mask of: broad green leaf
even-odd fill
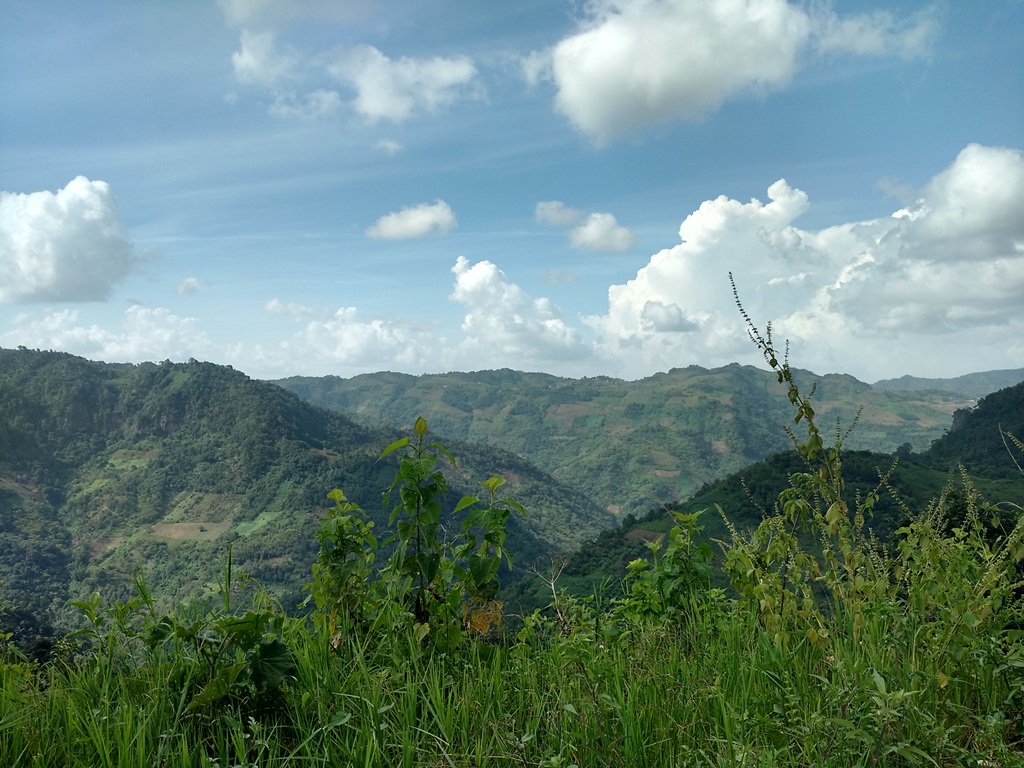
[[[381,453],[380,458],[383,458],[395,451],[408,445],[410,439],[406,436],[392,443]]]
[[[467,495],[467,496],[462,497],[456,506],[453,512],[457,513],[463,509],[476,503],[480,500],[476,497]]]
[[[506,483],[505,479],[499,475],[493,475],[487,480],[481,482],[481,485],[488,489],[492,495],[502,486]]]

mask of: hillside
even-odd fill
[[[792,421],[788,406],[773,373],[735,363],[715,370],[692,366],[629,382],[605,377],[573,379],[507,370],[416,376],[384,372],[353,377],[294,377],[276,382],[309,402],[343,412],[361,423],[407,425],[423,414],[440,434],[503,447],[547,469],[555,477],[580,490],[617,515],[642,513],[660,503],[687,498],[702,487],[790,445],[782,426]],[[969,404],[969,399],[948,393],[887,392],[846,376],[798,372],[803,387],[817,386],[815,401],[823,426],[838,419],[848,424],[862,408],[859,426],[850,441],[850,448],[891,452],[908,442],[913,450],[923,451],[950,426],[953,411]]]
[[[340,414],[309,405],[277,386],[252,380],[228,367],[192,361],[186,364],[107,365],[64,354],[0,349],[0,594],[15,603],[55,609],[98,588],[107,598],[126,595],[140,566],[155,594],[168,601],[196,597],[217,574],[230,541],[237,573],[247,572],[294,605],[317,551],[311,538],[328,491],[340,486],[382,526],[387,522],[380,495],[394,473],[393,457],[378,462],[379,451],[400,435],[393,430],[362,427]],[[449,502],[453,505],[463,493],[476,492],[476,483],[497,471],[509,479],[508,492],[528,507],[528,518],[513,521],[508,545],[526,562],[553,549],[568,549],[614,522],[586,498],[509,452],[455,442],[447,445],[459,461]]]
[[[1010,501],[1024,507],[1024,476],[1016,463],[1024,465],[1019,450],[1008,451],[1000,435],[1000,430],[1024,436],[1024,382],[986,396],[964,417],[958,429],[947,433],[922,454],[902,453],[889,479],[896,495],[883,494],[868,525],[883,542],[905,521],[907,510],[920,512],[950,484],[960,485],[959,468],[963,466],[982,495],[991,503]],[[689,500],[669,506],[686,513],[700,512],[704,539],[714,542],[729,540],[729,532],[716,507],[720,507],[739,530],[752,530],[762,521],[762,510],[771,511],[792,472],[803,471],[803,463],[794,450],[772,456],[709,485]],[[666,510],[655,508],[640,516],[629,516],[619,528],[602,532],[596,539],[581,546],[565,565],[559,584],[575,594],[588,595],[605,584],[614,593],[629,561],[649,554],[644,543],[659,538],[672,525]],[[877,485],[880,474],[894,468],[892,455],[865,451],[848,451],[842,458],[848,503]],[[547,586],[536,580],[515,585],[516,599],[529,608],[551,598]],[[1020,506],[1006,505],[1003,511],[1011,525],[1020,513]],[[716,562],[720,566],[720,548],[715,544]]]

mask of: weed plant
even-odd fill
[[[749,324],[751,335],[784,386],[807,437],[791,436],[804,464],[758,529],[723,542],[732,591],[713,589],[709,550],[696,544],[701,516],[675,514],[665,538],[650,545],[651,557],[631,563],[620,596],[603,604],[567,596],[551,577],[551,605],[523,619],[516,633],[501,625],[498,566],[512,563],[504,545],[505,524],[518,505],[497,495],[502,478],[488,479],[483,497],[465,497],[443,516],[447,451],[428,440],[426,422],[386,450],[403,454],[389,494],[397,537],[388,562],[376,567],[377,539],[361,510],[336,489],[317,536],[321,548],[308,589],[310,616],[290,618],[258,589],[241,598],[228,554],[216,598],[161,613],[140,580],[130,601],[105,605],[98,595],[77,603],[86,627],[41,664],[6,646],[0,664],[0,766],[51,768],[243,768],[325,766],[523,766],[557,768],[576,766],[1023,766],[1024,656],[1016,565],[1024,558],[1024,522],[992,532],[993,508],[975,493],[969,479],[915,514],[887,548],[864,533],[864,521],[887,480],[861,499],[844,498],[841,434],[828,445],[815,424],[814,410],[766,333]],[[818,542],[813,555],[800,544],[810,536]]]

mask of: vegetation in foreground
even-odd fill
[[[825,445],[812,408],[771,342],[749,326],[807,431],[795,444],[803,465],[758,529],[723,542],[732,593],[711,587],[710,548],[696,539],[701,515],[676,513],[666,537],[650,545],[651,557],[631,562],[622,596],[605,604],[565,596],[551,576],[551,606],[502,628],[499,585],[507,522],[518,506],[498,496],[501,478],[486,480],[482,497],[463,497],[451,519],[441,515],[447,481],[438,467],[443,448],[427,441],[426,423],[385,451],[402,456],[389,492],[396,538],[382,567],[372,523],[339,490],[318,534],[320,550],[309,586],[311,616],[288,618],[261,590],[234,578],[229,553],[215,602],[184,604],[171,614],[158,610],[141,579],[133,600],[104,606],[98,595],[77,604],[90,627],[40,664],[9,648],[0,667],[0,764],[15,766],[541,766],[704,765],[721,766],[1022,765],[1024,662],[1016,565],[1024,558],[1024,520],[1015,506],[1016,525],[1002,526],[1006,510],[986,504],[966,477],[959,493],[945,493],[914,516],[884,548],[866,532],[865,523],[887,482],[850,501],[844,495],[841,440]]]

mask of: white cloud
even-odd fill
[[[275,117],[311,121],[331,116],[342,108],[342,97],[334,90],[318,88],[304,92],[301,86],[308,73],[311,65],[301,54],[294,50],[280,51],[277,46],[273,32],[254,32],[248,29],[243,29],[240,36],[240,49],[231,56],[235,78],[242,84],[257,86],[269,91],[272,99],[267,111]],[[237,101],[236,96],[229,101]]]
[[[575,247],[590,251],[620,252],[628,249],[634,243],[635,238],[631,230],[618,224],[616,219],[611,213],[591,213],[580,225],[569,231],[569,242]]]
[[[476,95],[477,91],[473,86],[477,76],[477,69],[468,57],[400,58],[394,61],[372,46],[362,45],[344,52],[328,69],[332,76],[352,87],[357,92],[353,105],[358,113],[372,122],[384,119],[397,123],[404,121],[418,113],[434,113],[463,97]]]
[[[467,307],[461,328],[466,335],[458,350],[464,365],[470,369],[507,365],[512,361],[517,367],[533,361],[550,361],[579,360],[592,354],[590,348],[582,340],[578,332],[565,322],[559,309],[546,298],[534,299],[513,282],[493,263],[485,260],[472,265],[465,257],[459,256],[452,270],[456,280],[451,299]]]
[[[839,224],[816,231],[798,229],[793,222],[810,207],[806,195],[781,180],[768,187],[769,202],[741,202],[724,197],[705,202],[680,225],[681,244],[657,253],[628,283],[610,286],[608,314],[586,320],[600,335],[602,351],[639,375],[693,362],[708,366],[752,357],[725,276],[734,272],[747,311],[761,324],[772,321],[779,337],[793,339],[799,365],[819,371],[863,371],[862,375],[892,375],[892,364],[878,357],[878,341],[885,338],[887,347],[902,340],[900,370],[946,370],[955,356],[962,356],[967,370],[978,348],[990,342],[1006,349],[1007,361],[1024,353],[1024,315],[1024,217],[1024,155],[1019,150],[971,145],[925,186],[917,203],[886,218]],[[927,338],[944,339],[940,344],[924,343]]]
[[[300,96],[292,93],[278,94],[268,110],[270,114],[276,117],[313,121],[328,117],[339,111],[342,105],[341,97],[337,92],[329,90],[319,89]]]
[[[925,190],[919,218],[922,235],[932,240],[986,236],[991,236],[997,249],[1006,248],[1006,238],[1024,238],[1024,167],[1021,150],[988,147],[972,144],[961,151],[951,166],[933,178]],[[992,253],[988,248],[981,255]]]
[[[567,206],[562,201],[539,201],[535,207],[535,220],[554,226],[569,229],[568,236],[570,244],[576,248],[591,251],[620,252],[629,248],[636,241],[632,231],[619,225],[614,215],[609,213],[595,212],[587,214],[578,209]]]
[[[583,215],[583,212],[565,205],[559,200],[538,202],[535,207],[535,217],[537,221],[558,227],[569,227],[577,223]]]
[[[23,194],[0,192],[0,302],[65,301],[101,300],[108,297],[114,285],[127,276],[139,261],[119,218],[117,204],[108,184],[78,176],[55,193],[46,191]]]
[[[177,288],[177,293],[181,295],[192,295],[197,293],[201,290],[202,286],[199,280],[194,277],[188,277],[180,282]]]
[[[240,83],[275,88],[283,82],[294,78],[298,61],[294,54],[278,52],[275,42],[274,35],[269,32],[256,32],[246,29],[241,31],[240,42],[240,49],[232,55],[232,63],[235,76]]]
[[[95,359],[123,362],[170,359],[178,360],[206,356],[212,350],[209,340],[194,318],[176,316],[165,308],[148,308],[134,304],[124,312],[122,330],[116,331],[94,325],[80,325],[78,310],[67,310],[46,313],[38,316],[22,315],[15,319],[15,328],[2,336],[6,344],[45,349],[57,349]]]
[[[523,74],[531,84],[550,78],[557,89],[554,106],[580,130],[602,143],[654,124],[677,119],[695,119],[718,109],[725,100],[745,92],[764,93],[787,86],[800,67],[813,40],[821,52],[878,55],[918,56],[926,54],[937,31],[934,13],[924,12],[902,21],[885,12],[840,18],[826,5],[817,5],[812,16],[799,4],[770,0],[592,0],[576,30],[546,51],[532,53],[522,61]]]
[[[641,325],[647,330],[661,333],[666,332],[687,332],[697,330],[699,326],[685,316],[681,308],[675,304],[666,304],[655,300],[645,302],[640,312]]]
[[[373,226],[366,230],[366,236],[383,239],[402,239],[419,238],[434,235],[441,236],[445,235],[457,226],[457,220],[450,206],[442,200],[438,200],[433,204],[426,203],[404,208],[400,211],[390,213],[380,218]]]
[[[934,7],[928,7],[905,19],[897,19],[891,12],[882,10],[839,18],[827,6],[823,12],[814,15],[815,25],[816,48],[823,53],[849,53],[857,55],[896,56],[903,58],[920,58],[929,55],[940,30],[937,12]]]
[[[296,365],[309,365],[308,361],[313,360],[318,367],[345,366],[357,366],[361,369],[383,370],[397,367],[414,370],[433,360],[436,343],[426,329],[406,321],[378,318],[362,319],[355,307],[342,307],[329,319],[311,321],[299,332],[281,344],[278,355],[292,361],[292,371]]]
[[[315,315],[316,311],[307,306],[293,302],[285,303],[275,298],[264,304],[263,310],[269,314],[274,315],[283,315],[297,317],[306,317]]]

